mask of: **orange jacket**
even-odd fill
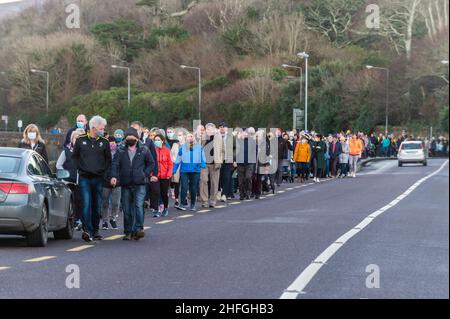
[[[293,158],[295,162],[301,162],[306,163],[310,161],[311,153],[310,145],[308,143],[302,144],[304,143],[299,142],[296,146],[294,153],[294,157]]]
[[[349,154],[355,156],[355,155],[359,155],[361,154],[363,149],[363,145],[362,141],[358,138],[356,139],[350,138],[349,143]]]

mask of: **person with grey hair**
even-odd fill
[[[205,153],[207,163],[206,168],[201,170],[200,179],[200,199],[204,208],[208,207],[214,208],[217,201],[217,196],[219,189],[220,170],[224,159],[225,146],[221,138],[218,134],[216,127],[212,122],[205,125],[205,133],[204,138],[202,141],[203,149]],[[207,186],[209,182],[210,187]]]
[[[102,238],[99,233],[99,226],[102,208],[103,186],[105,177],[109,175],[112,158],[109,141],[104,137],[107,121],[103,118],[99,116],[94,116],[89,122],[89,131],[84,135],[79,136],[75,143],[72,154],[72,158],[78,171],[79,177],[79,183],[82,200],[82,222],[83,228],[82,239],[88,242],[95,240],[101,240]]]

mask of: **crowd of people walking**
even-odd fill
[[[259,199],[264,193],[273,192],[284,182],[304,183],[311,179],[316,184],[327,178],[356,178],[358,162],[361,158],[380,156],[386,157],[395,156],[398,148],[404,140],[414,138],[403,134],[397,138],[392,135],[367,135],[362,132],[341,132],[325,135],[312,131],[274,129],[270,130],[256,130],[252,127],[230,129],[226,123],[200,125],[192,132],[182,128],[148,129],[139,121],[132,122],[129,128],[115,130],[110,136],[106,131],[107,121],[99,115],[89,119],[81,113],[76,119],[76,125],[67,132],[63,148],[55,167],[69,171],[70,176],[67,180],[73,192],[75,226],[82,231],[82,238],[86,241],[101,240],[100,229],[118,229],[119,212],[123,211],[124,240],[139,240],[145,236],[144,227],[145,208],[149,209],[154,218],[169,216],[169,202],[173,199],[175,209],[196,211],[198,207],[214,209],[219,201],[224,203],[238,196],[239,200]],[[37,126],[30,124],[25,130],[19,147],[33,149],[48,161],[46,147]],[[443,138],[425,141],[431,156],[448,154],[448,142]]]

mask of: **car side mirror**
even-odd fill
[[[56,178],[60,180],[62,180],[70,177],[70,172],[66,170],[62,169],[63,170],[57,170],[56,174]]]

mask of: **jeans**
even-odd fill
[[[181,187],[180,196],[180,204],[184,206],[187,206],[187,194],[189,188],[190,197],[191,201],[191,207],[195,207],[197,195],[197,192],[199,187],[200,173],[181,173],[180,176]]]
[[[83,230],[88,233],[92,236],[94,233],[98,232],[99,228],[100,219],[102,208],[103,184],[103,177],[93,177],[89,178],[81,176],[79,178],[79,183],[82,200],[82,218]]]
[[[103,187],[103,202],[102,219],[105,223],[105,221],[114,220],[118,217],[120,208],[121,192],[121,187],[111,188]],[[111,197],[111,202],[109,201]]]
[[[136,186],[121,187],[121,197],[122,205],[124,216],[124,233],[127,235],[131,234],[143,229],[144,219],[144,203],[147,191],[147,185],[134,185]]]

